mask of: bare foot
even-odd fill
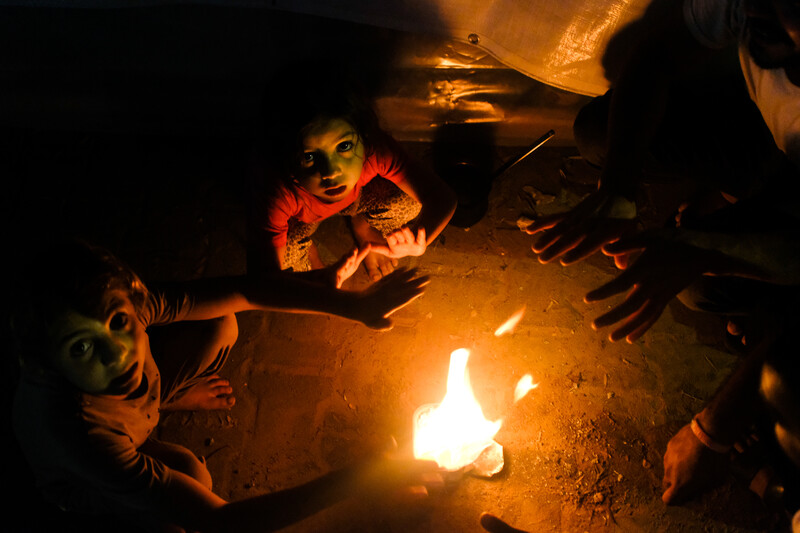
[[[312,270],[316,270],[324,268],[325,266],[320,257],[316,245],[312,243],[308,250],[308,256],[310,265]]]
[[[396,259],[389,258],[384,255],[372,252],[365,257],[363,262],[369,276],[372,281],[378,281],[383,277],[393,272],[398,263]]]
[[[370,252],[363,261],[364,266],[371,280],[376,281],[391,273],[398,264],[397,260],[387,257],[384,255]],[[351,225],[355,238],[360,248],[369,243],[385,243],[385,240],[379,231],[369,225],[369,223],[363,216],[357,215],[351,218]]]
[[[235,398],[232,394],[233,390],[228,380],[220,378],[218,375],[213,375],[189,389],[182,395],[168,404],[162,406],[162,410],[205,410],[230,409],[235,403]]]

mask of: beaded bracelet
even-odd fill
[[[732,444],[722,444],[714,440],[701,426],[696,415],[692,420],[690,426],[693,433],[701,443],[711,450],[718,453],[728,453],[732,448]]]

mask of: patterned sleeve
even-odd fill
[[[148,298],[142,311],[141,321],[145,327],[156,325],[163,325],[184,320],[194,308],[194,297],[183,289],[180,283],[165,283],[148,286]]]
[[[683,8],[684,18],[688,28],[694,37],[702,44],[710,48],[721,49],[734,43],[740,36],[743,28],[744,16],[743,0],[684,0]]]

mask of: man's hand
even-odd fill
[[[706,447],[692,432],[691,427],[687,424],[669,441],[664,458],[664,475],[662,483],[663,492],[662,499],[665,504],[679,504],[700,494],[720,483],[729,463],[728,459],[725,454],[715,452]]]
[[[371,243],[372,251],[395,259],[410,256],[419,256],[423,255],[427,247],[426,232],[422,226],[418,229],[416,237],[411,229],[406,225],[386,236],[386,245]]]
[[[350,318],[361,322],[372,329],[385,330],[392,328],[392,323],[389,316],[423,294],[425,285],[430,282],[427,276],[416,277],[416,270],[399,269],[367,288],[356,294],[356,302]]]
[[[611,310],[594,320],[592,326],[596,329],[623,323],[608,336],[613,342],[624,338],[631,343],[640,337],[656,322],[671,299],[704,274],[747,274],[756,271],[753,267],[716,251],[696,247],[675,240],[670,232],[656,230],[627,238],[603,247],[603,253],[614,256],[644,250],[634,263],[612,281],[588,293],[584,298],[587,303],[602,300],[623,292],[629,291],[624,301]]]
[[[544,231],[532,247],[533,251],[538,254],[540,262],[546,263],[558,258],[563,265],[574,263],[591,255],[603,246],[633,232],[637,225],[637,215],[635,203],[622,196],[609,194],[605,191],[600,190],[589,195],[570,211],[540,218],[525,230],[529,235]]]

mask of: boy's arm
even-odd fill
[[[423,487],[422,493],[426,494],[426,487],[441,485],[435,463],[422,461],[406,460],[378,459],[330,473],[302,485],[289,489],[229,503],[216,495],[194,479],[179,472],[173,471],[163,497],[157,499],[162,508],[159,513],[167,520],[189,529],[207,532],[236,531],[242,533],[271,531],[283,528],[347,498],[355,496],[369,497],[388,493],[393,490]]]
[[[180,284],[180,289],[186,293],[191,301],[190,309],[182,316],[180,320],[204,320],[248,310],[275,310],[291,312],[332,314],[360,322],[374,329],[387,329],[391,327],[390,315],[421,295],[428,281],[427,277],[415,277],[416,272],[412,270],[400,270],[362,291],[344,291],[326,284],[310,282],[291,272],[277,272],[260,275],[202,279]]]

